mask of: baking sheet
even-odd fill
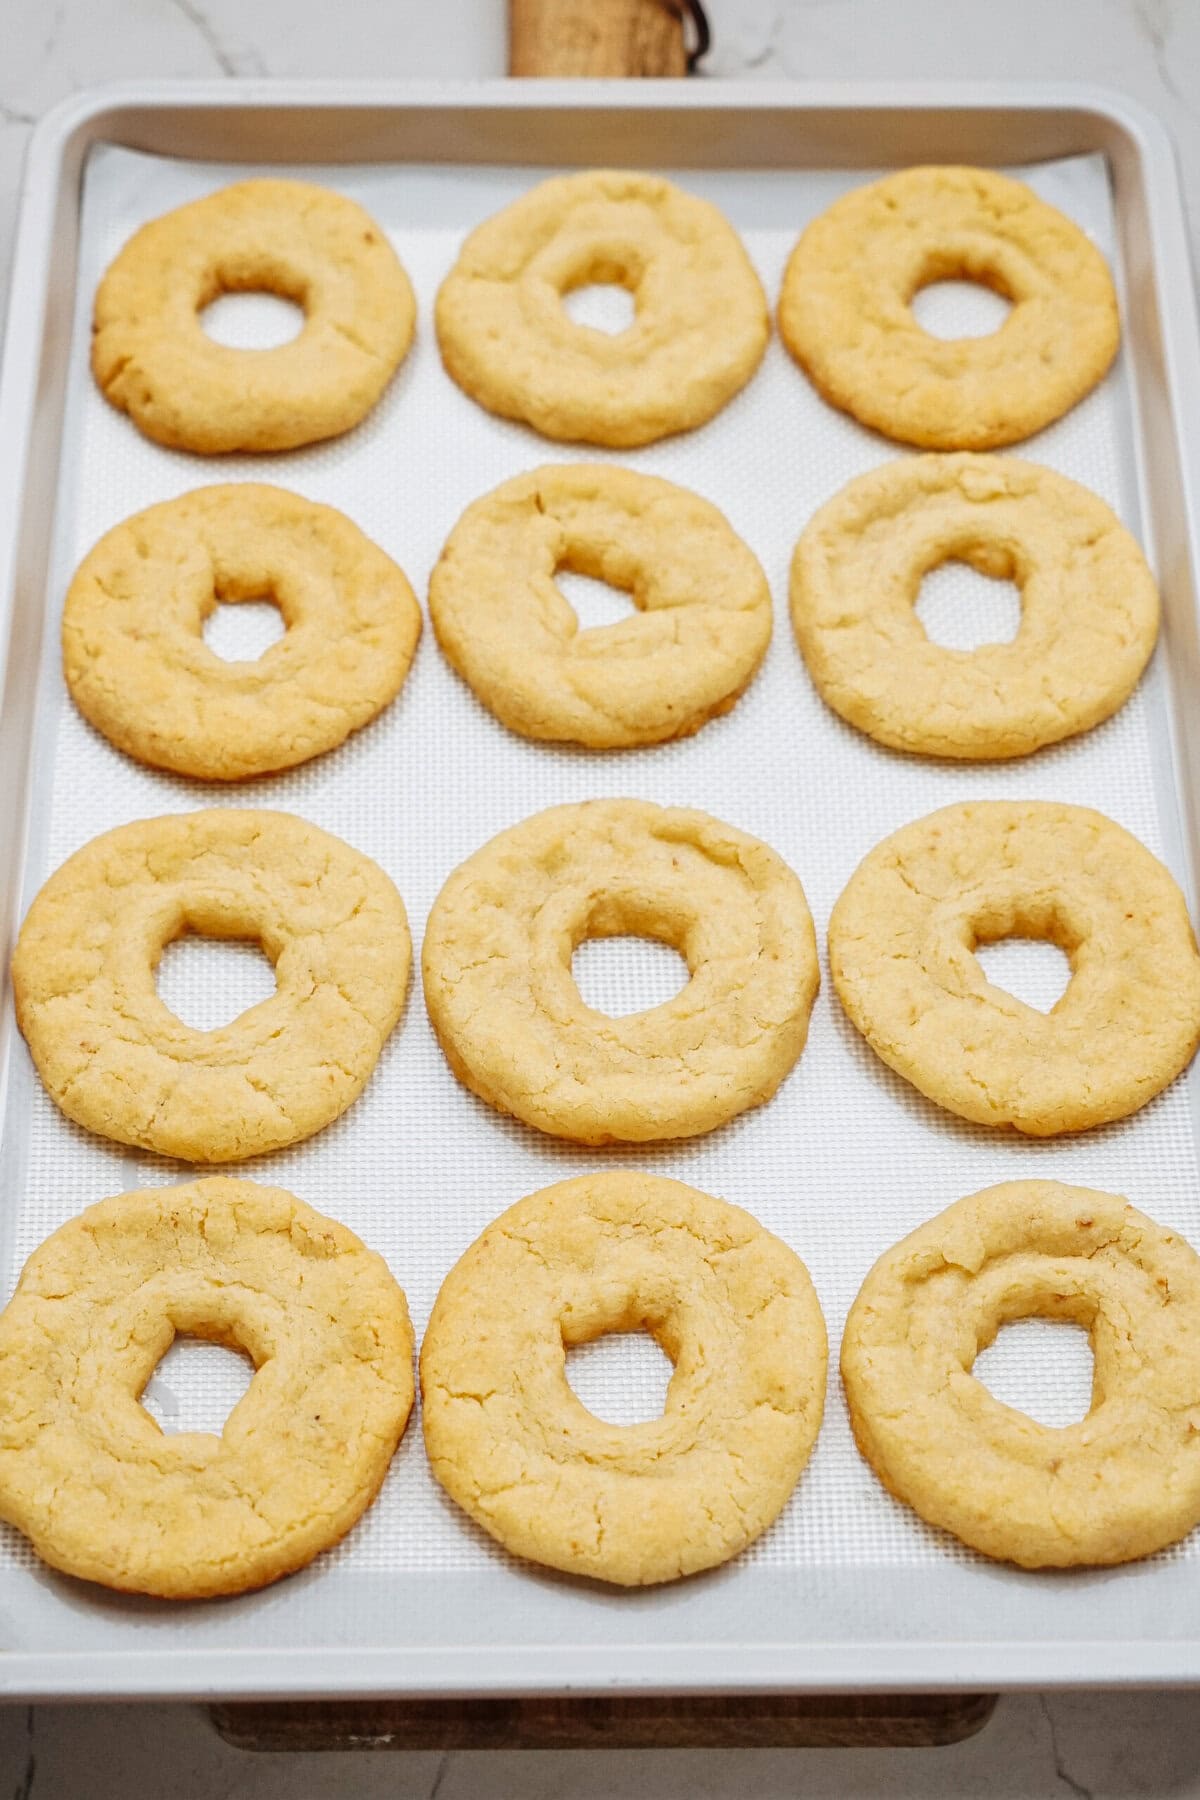
[[[239,1166],[241,1174],[282,1184],[347,1224],[385,1256],[407,1293],[419,1335],[444,1273],[490,1219],[525,1193],[588,1168],[633,1166],[671,1175],[745,1206],[806,1259],[827,1317],[834,1363],[845,1313],[871,1262],[897,1238],[960,1196],[995,1181],[1039,1175],[1116,1190],[1200,1245],[1200,1188],[1189,1084],[1182,1081],[1132,1119],[1077,1138],[1033,1144],[960,1122],[924,1100],[874,1057],[842,1016],[829,985],[823,938],[832,903],[864,852],[901,823],[962,797],[1036,797],[1100,806],[1181,873],[1161,653],[1121,714],[1086,737],[1015,764],[942,766],[884,751],[827,713],[809,684],[786,618],[787,568],[796,537],[815,508],[851,477],[901,453],[823,405],[775,339],[752,385],[702,431],[631,453],[554,446],[480,411],[442,373],[432,330],[432,300],[465,232],[550,171],[478,167],[296,167],[365,203],[392,238],[420,301],[417,344],[379,408],[349,437],[280,457],[201,459],[152,446],[98,396],[86,372],[90,299],[104,266],[141,222],[254,169],[181,162],[102,145],[87,161],[75,331],[48,610],[55,619],[73,567],[98,536],[134,510],[211,481],[264,478],[343,509],[404,568],[421,598],[441,544],[466,505],[505,478],[543,462],[607,458],[683,483],[719,505],[763,562],[776,603],[776,631],[763,670],[733,713],[678,746],[591,755],[510,737],[445,666],[428,627],[403,692],[388,713],[340,750],[297,771],[230,789],[141,770],[76,716],[62,686],[52,631],[40,678],[33,839],[25,904],[51,869],[103,827],[214,803],[287,808],[336,833],[380,862],[402,891],[418,949],[427,911],[446,874],[495,832],[550,804],[612,794],[701,807],[767,840],[801,875],[821,938],[823,983],[804,1056],[771,1104],[691,1143],[596,1151],[563,1145],[493,1113],[453,1081],[426,1021],[419,985],[366,1093],[342,1120],[304,1145]],[[883,1635],[952,1630],[975,1604],[996,1629],[1056,1582],[990,1566],[889,1499],[853,1447],[835,1372],[817,1452],[781,1520],[731,1568],[652,1596],[622,1597],[533,1571],[510,1560],[446,1500],[427,1473],[416,1416],[377,1503],[344,1543],[302,1576],[235,1605],[166,1609],[123,1604],[47,1574],[15,1532],[0,1534],[0,1622],[25,1645],[183,1644],[408,1642],[439,1629],[464,1639],[561,1633],[574,1643],[658,1630],[695,1642],[766,1632],[765,1594],[805,1595],[811,1621],[870,1615]],[[105,1194],[192,1177],[186,1166],[107,1145],[67,1123],[44,1095],[21,1048],[4,1119],[9,1202],[2,1221],[6,1292],[27,1254],[59,1223]],[[677,179],[720,205],[738,228],[772,299],[800,228],[866,173],[687,171]],[[1076,412],[1016,451],[1083,481],[1139,533],[1138,476],[1122,361]],[[997,1393],[1054,1424],[1086,1409],[1086,1363],[1073,1330],[1036,1323],[1009,1328],[979,1368]],[[571,1373],[588,1405],[617,1421],[651,1412],[664,1384],[658,1353],[635,1339],[611,1339],[572,1354]],[[149,1400],[168,1426],[215,1425],[245,1378],[225,1351],[180,1345],[156,1374]],[[671,953],[623,940],[583,949],[576,964],[591,1002],[629,1011],[673,991]],[[254,1000],[255,952],[190,943],[165,958],[162,991],[191,1020],[220,987],[231,1011]],[[1018,171],[1113,255],[1111,198],[1103,158],[1081,157]],[[996,586],[952,566],[927,581],[921,616],[946,641],[964,642],[1005,615]],[[1195,1562],[1200,1534],[1121,1580],[1125,1629],[1171,1633],[1153,1564]],[[1052,952],[1004,945],[990,972],[1032,998],[1056,992]],[[979,323],[973,297],[949,290],[922,299],[922,319],[950,333]],[[279,309],[242,300],[219,329],[268,340]],[[1056,1620],[1095,1630],[1083,1575]],[[898,1596],[927,1594],[931,1615],[919,1625]],[[223,608],[224,642],[236,648],[237,624]],[[769,1627],[804,1635],[804,1617]],[[1136,1595],[1156,1598],[1138,1625]]]

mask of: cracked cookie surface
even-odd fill
[[[11,966],[17,1017],[46,1090],[67,1116],[102,1136],[198,1163],[234,1162],[299,1141],[333,1121],[358,1097],[403,1009],[412,950],[403,903],[391,880],[369,858],[302,819],[280,812],[216,809],[140,821],[100,835],[74,854],[43,884],[21,928]],[[165,944],[189,931],[219,939],[254,939],[275,966],[277,992],[226,1025],[205,1032],[186,1025],[167,1009],[155,990],[155,970]]]
[[[835,987],[849,1018],[883,1060],[934,1102],[968,1120],[1042,1137],[1085,1129],[1135,1112],[1167,1086],[1190,1061],[1200,1041],[1200,959],[1183,895],[1167,869],[1130,833],[1092,809],[1040,801],[953,804],[902,828],[870,851],[833,908],[829,929],[830,968]],[[1012,936],[1052,941],[1068,956],[1072,970],[1069,986],[1047,1014],[989,983],[974,953],[977,946]]]
[[[413,1400],[412,1335],[405,1299],[383,1260],[346,1229],[283,1191],[242,1180],[211,1178],[183,1185],[133,1191],[95,1204],[57,1230],[31,1256],[0,1322],[0,1379],[6,1399],[0,1423],[0,1514],[28,1537],[41,1557],[58,1570],[117,1589],[182,1600],[256,1589],[303,1566],[346,1534],[375,1497],[406,1424]],[[164,1434],[138,1399],[176,1334],[210,1339],[247,1354],[258,1372],[220,1431]]]
[[[67,593],[62,630],[65,679],[79,711],[119,748],[148,764],[201,779],[234,780],[294,766],[339,744],[378,714],[398,692],[410,665],[421,628],[421,612],[403,572],[343,514],[270,485],[241,483],[201,488],[132,516],[104,536],[79,566]],[[256,661],[225,661],[206,646],[201,627],[218,604],[264,598],[276,601],[287,629]]]
[[[786,267],[779,305],[779,331],[789,350],[826,400],[893,439],[933,450],[986,449],[1012,444],[1040,430],[1074,406],[1105,375],[1118,349],[1119,327],[1115,289],[1105,260],[1079,227],[1020,182],[977,167],[933,166],[907,169],[845,194],[806,228]],[[984,337],[941,339],[925,331],[915,319],[910,302],[922,286],[951,278],[978,281],[1012,302],[1012,311],[998,330]]]
[[[412,344],[416,306],[407,276],[380,226],[355,201],[313,184],[267,177],[233,184],[150,221],[129,240],[101,279],[95,301],[91,363],[97,384],[114,407],[127,412],[144,435],[165,446],[206,454],[290,449],[340,434],[358,423],[377,401]],[[271,349],[236,349],[217,343],[204,332],[199,315],[221,293],[262,290],[296,303],[305,312],[305,323],[295,340]]]
[[[420,1364],[426,1450],[435,1476],[456,1502],[507,1549],[541,1564],[630,1587],[666,1581],[726,1562],[768,1527],[786,1505],[819,1433],[825,1392],[826,1335],[819,1303],[801,1259],[742,1209],[674,1181],[629,1171],[582,1176],[530,1195],[495,1220],[457,1263],[442,1286],[422,1344]],[[582,1405],[566,1380],[566,1350],[608,1332],[649,1331],[675,1365],[662,1416],[630,1427],[604,1423]]]
[[[765,577],[756,559],[717,509],[688,490],[644,474],[605,465],[550,465],[507,482],[473,504],[454,527],[432,575],[429,598],[432,622],[445,655],[491,712],[522,736],[610,749],[656,743],[690,734],[734,705],[760,663],[771,633],[771,600]],[[559,569],[572,570],[629,592],[636,610],[627,620],[583,631],[554,578]]]
[[[546,180],[471,232],[436,298],[435,321],[443,361],[454,382],[489,411],[527,423],[547,438],[617,447],[639,446],[707,422],[744,386],[759,365],[770,332],[765,294],[738,236],[716,207],[661,178],[624,170],[587,172]],[[566,292],[593,283],[620,284],[633,294],[636,312],[630,328],[614,335],[573,321],[561,303]]]
[[[962,759],[1015,758],[1090,728],[1116,711],[1130,695],[1155,645],[1159,618],[1158,592],[1137,542],[1099,497],[1054,471],[1011,458],[962,454],[903,459],[853,480],[815,514],[799,540],[791,570],[791,613],[796,636],[815,686],[835,712],[880,743],[911,752]],[[1016,581],[1021,591],[1021,622],[1014,640],[960,651],[930,642],[914,609],[923,576],[950,559],[965,561],[985,576]]]
[[[869,1274],[848,1317],[840,1356],[855,1440],[888,1489],[926,1519],[986,1554],[1031,1568],[1123,1563],[1178,1541],[1200,1521],[1200,1258],[1181,1237],[1155,1224],[1117,1196],[1047,1180],[1006,1183],[962,1199],[885,1253]],[[1088,1329],[1094,1361],[1091,1407],[1085,1418],[1064,1428],[1049,1428],[995,1399],[970,1369],[1004,1324],[1033,1316],[1076,1323]]]
[[[499,834],[449,876],[430,913],[422,953],[426,1007],[455,1076],[487,1103],[549,1134],[591,1144],[649,1141],[703,1133],[770,1098],[802,1052],[819,977],[812,921],[799,880],[768,845],[701,812],[631,800],[596,800],[548,809]],[[615,1019],[585,1006],[571,973],[572,953],[584,939],[627,934],[657,939],[681,952],[691,979],[674,999],[645,1011]]]

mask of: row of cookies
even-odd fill
[[[1076,225],[1021,183],[977,168],[911,168],[845,195],[805,230],[787,266],[778,311],[783,340],[827,400],[898,440],[933,449],[982,449],[1018,442],[1062,415],[1104,376],[1118,345],[1117,301],[1105,261]],[[446,370],[480,404],[554,439],[632,448],[705,423],[743,387],[758,367],[770,333],[765,293],[736,233],[717,208],[664,179],[626,171],[596,171],[545,181],[471,233],[437,296],[436,328]],[[380,227],[359,205],[326,189],[293,181],[253,180],[224,189],[152,221],[130,239],[105,274],[96,297],[92,368],[103,393],[157,443],[204,453],[290,449],[351,429],[374,405],[411,346],[416,316],[411,284]],[[205,336],[199,314],[221,292],[270,290],[303,306],[307,321],[294,344],[267,352],[231,351]],[[1002,330],[985,341],[938,342],[917,326],[909,304],[920,287],[956,274],[990,285],[1014,304]],[[576,326],[562,308],[563,295],[590,283],[619,283],[635,295],[635,323],[617,336]]]
[[[51,1566],[113,1588],[180,1599],[245,1592],[296,1570],[341,1539],[374,1500],[411,1415],[413,1334],[403,1293],[385,1263],[344,1228],[280,1189],[218,1178],[106,1199],[61,1227],[31,1257],[0,1323],[0,1515],[21,1529]],[[431,1468],[446,1491],[503,1547],[536,1563],[630,1587],[669,1581],[728,1561],[761,1534],[783,1510],[810,1456],[823,1418],[827,1346],[821,1306],[800,1257],[743,1210],[674,1181],[626,1172],[580,1176],[523,1199],[490,1225],[445,1278],[420,1353],[423,1434]],[[885,1253],[865,1280],[845,1326],[840,1367],[856,1439],[887,1487],[920,1515],[988,1555],[1036,1568],[1128,1562],[1178,1540],[1200,1522],[1200,1256],[1118,1197],[1047,1180],[1000,1185],[962,1200]],[[1079,1425],[1054,1431],[997,1402],[969,1371],[1002,1324],[1033,1312],[1088,1325],[1096,1351],[1093,1408]],[[207,1337],[247,1353],[259,1373],[221,1432],[164,1437],[137,1401],[177,1331]],[[566,1351],[609,1331],[650,1331],[675,1366],[662,1416],[632,1428],[609,1425],[583,1407],[566,1381]]]
[[[110,1139],[200,1163],[232,1162],[303,1140],[334,1120],[360,1095],[404,1006],[412,951],[403,901],[385,872],[344,842],[287,813],[222,808],[140,821],[94,838],[49,878],[23,920],[11,966],[17,1016],[45,1087],[68,1117]],[[574,1143],[652,1142],[703,1134],[771,1098],[803,1052],[819,978],[814,927],[799,879],[768,845],[703,813],[624,799],[554,807],[500,833],[449,876],[428,917],[422,955],[426,1008],[458,1080],[500,1112]],[[1200,1042],[1200,959],[1182,893],[1164,866],[1129,833],[1093,810],[1034,801],[954,804],[900,829],[866,856],[832,910],[829,960],[842,1007],[880,1057],[927,1096],[959,1117],[1040,1137],[1083,1130],[1136,1112],[1187,1067]],[[224,1027],[202,1032],[183,1024],[156,995],[155,970],[165,945],[185,932],[258,941],[275,966],[277,992]],[[674,1000],[616,1019],[586,1006],[572,977],[572,954],[584,939],[630,933],[671,944],[687,960],[691,980]],[[1016,933],[1055,941],[1072,962],[1072,982],[1051,1013],[1043,1015],[986,981],[975,947]]]
[[[792,601],[796,631],[820,691],[842,715],[885,743],[934,754],[974,758],[1022,754],[1104,719],[1129,693],[1154,642],[1158,604],[1137,547],[1098,499],[1045,469],[948,461],[863,477],[816,515],[793,564]],[[447,656],[503,721],[525,734],[608,748],[680,736],[734,703],[765,649],[770,605],[758,566],[712,508],[643,476],[590,469],[536,471],[475,503],[455,530],[434,576],[430,610]],[[1104,261],[1075,226],[1019,184],[978,170],[924,169],[853,191],[808,228],[790,263],[780,315],[787,338],[828,395],[870,421],[871,404],[959,420],[895,436],[942,446],[1010,442],[997,417],[1055,416],[1101,376],[1117,347],[1117,307]],[[353,202],[304,184],[250,181],[151,222],[124,247],[97,292],[93,365],[104,389],[166,442],[189,405],[246,448],[286,446],[325,379],[341,381],[355,420],[370,401],[343,362],[373,369],[373,397],[412,337],[412,292],[380,230]],[[663,387],[689,411],[687,381],[722,386],[712,358],[738,350],[742,305],[718,304],[725,289],[761,291],[730,226],[707,204],[647,176],[597,173],[547,182],[472,234],[438,300],[439,335],[447,362],[476,391],[504,382],[498,410],[540,420],[553,435],[623,443],[616,415]],[[173,514],[157,508],[109,534],[85,565],[68,606],[67,675],[85,713],[135,754],[181,772],[221,778],[282,767],[342,737],[393,695],[410,658],[417,616],[395,567],[384,578],[367,545],[341,546],[396,606],[391,629],[349,607],[335,694],[323,708],[295,703],[307,689],[292,640],[274,656],[273,686],[285,716],[268,749],[245,743],[247,670],[228,674],[194,642],[212,598],[187,591],[159,617],[163,585],[151,567],[129,575],[131,541],[195,563],[229,497],[216,489]],[[922,574],[954,554],[1022,583],[1024,618],[1017,642],[964,656],[929,643],[911,609]],[[197,311],[218,292],[267,285],[302,300],[312,320],[293,346],[266,352],[228,351],[204,337]],[[1016,302],[1004,329],[987,339],[943,343],[918,330],[907,303],[920,285],[956,271],[996,286]],[[574,567],[630,588],[640,616],[599,633],[583,633],[552,581],[555,567]],[[614,338],[576,326],[561,309],[562,294],[591,279],[630,283],[642,308],[635,328]],[[567,399],[609,419],[600,432],[562,429]],[[343,522],[314,514],[312,539],[336,559]],[[299,623],[301,581],[281,579],[284,613]],[[180,667],[178,695],[163,692],[162,658]],[[688,317],[666,332],[658,315],[672,300]],[[876,577],[881,527],[898,550]],[[218,597],[246,597],[235,566]],[[245,514],[230,520],[231,549],[246,541]],[[203,743],[176,745],[181,715]],[[708,560],[681,548],[698,528]],[[284,530],[284,575],[296,572]]]
[[[1053,471],[1009,458],[959,454],[908,459],[856,479],[817,512],[800,537],[791,568],[791,620],[816,687],[834,711],[882,744],[962,760],[1020,756],[1088,729],[1114,713],[1136,685],[1158,636],[1159,595],[1137,543],[1098,497]],[[269,485],[244,483],[205,487],[137,514],[106,534],[79,566],[67,593],[62,626],[66,684],[82,714],[120,748],[150,765],[201,778],[232,780],[288,768],[335,746],[382,711],[403,685],[421,629],[421,610],[401,569],[339,512]],[[690,734],[735,705],[761,663],[771,632],[770,590],[757,560],[716,508],[683,488],[635,471],[587,464],[548,466],[508,481],[470,506],[452,532],[430,579],[430,613],[444,654],[494,716],[522,736],[605,749],[651,744]],[[1022,624],[1015,640],[958,652],[929,641],[913,609],[922,577],[952,556],[1022,585]],[[201,630],[215,606],[267,595],[277,600],[287,633],[255,662],[226,662],[206,646]],[[637,610],[626,621],[585,631],[553,578],[565,568],[629,591]]]

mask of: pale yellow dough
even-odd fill
[[[1148,1103],[1186,1067],[1200,1042],[1200,958],[1182,893],[1168,871],[1139,841],[1098,811],[1048,802],[982,802],[954,804],[899,829],[864,858],[834,907],[829,926],[830,974],[846,1012],[881,1058],[932,1100],[965,1119],[1041,1137],[1076,1131],[1124,1117]],[[988,982],[974,948],[1010,936],[1049,940],[1065,952],[1073,970],[1066,990],[1047,1015]]]
[[[797,545],[791,572],[791,612],[797,638],[816,688],[837,713],[880,743],[921,754],[973,760],[1020,756],[1090,728],[1119,709],[1133,689],[1154,647],[1160,618],[1157,588],[1135,540],[1098,496],[1049,469],[1004,457],[961,454],[901,459],[852,481],[814,515]],[[962,559],[987,576],[1015,581],[1021,590],[1021,622],[1014,640],[960,651],[930,642],[914,609],[923,576],[950,559]]]
[[[412,343],[416,313],[409,280],[381,228],[359,204],[322,186],[266,177],[233,184],[150,221],[129,240],[103,276],[95,299],[92,369],[100,390],[148,436],[162,445],[202,453],[286,450],[340,434],[360,422],[380,397]],[[198,315],[220,294],[248,290],[272,292],[303,307],[305,323],[295,340],[272,349],[246,350],[220,345],[205,333]]]
[[[139,821],[105,833],[80,849],[46,881],[22,924],[11,966],[17,1017],[46,1090],[68,1117],[107,1138],[198,1163],[232,1162],[298,1142],[333,1121],[359,1096],[402,1009],[412,957],[404,906],[392,882],[369,858],[309,823],[282,812],[216,809]],[[165,945],[188,931],[215,938],[255,940],[274,964],[278,992],[225,1025],[205,1032],[185,1025],[159,1000],[154,973]]]
[[[437,296],[435,320],[444,366],[459,386],[489,411],[527,423],[547,438],[617,447],[642,445],[707,422],[746,384],[759,364],[770,332],[765,293],[737,235],[717,208],[664,179],[621,169],[581,173],[546,180],[471,232]],[[573,321],[562,305],[563,294],[592,283],[617,283],[633,293],[637,315],[629,328],[614,335]]]
[[[473,504],[455,526],[430,580],[430,613],[440,644],[450,662],[498,719],[524,736],[608,749],[655,743],[689,734],[733,706],[760,664],[771,633],[771,597],[760,565],[717,508],[687,490],[648,475],[605,465],[550,465],[509,481]],[[575,571],[628,591],[636,609],[627,620],[585,631],[553,579],[559,569]]]
[[[763,1532],[783,1509],[810,1455],[821,1421],[825,1393],[826,1335],[819,1303],[801,1259],[746,1212],[675,1181],[628,1171],[567,1180],[522,1200],[494,1222],[461,1258],[442,1286],[421,1349],[424,1438],[433,1473],[456,1502],[507,1549],[538,1563],[628,1587],[668,1581],[725,1562]],[[566,1379],[565,1350],[609,1332],[649,1331],[675,1365],[662,1417],[626,1427],[604,1423],[579,1402]]]
[[[840,1356],[844,1385],[858,1446],[890,1491],[927,1519],[987,1555],[1032,1568],[1122,1563],[1175,1543],[1200,1522],[1200,1259],[1188,1244],[1113,1195],[1039,1179],[992,1187],[954,1204],[885,1253],[867,1277],[848,1318]],[[1090,1411],[1077,1424],[1051,1429],[995,1399],[970,1370],[1004,1323],[1033,1316],[1073,1322],[1088,1329],[1095,1364]]]
[[[281,1190],[242,1180],[211,1178],[184,1185],[136,1190],[95,1204],[56,1231],[30,1258],[0,1322],[0,1514],[26,1534],[43,1560],[59,1570],[116,1589],[184,1600],[261,1587],[301,1567],[342,1538],[375,1498],[413,1403],[412,1336],[405,1298],[383,1261],[345,1228]],[[246,1354],[259,1371],[220,1431],[164,1434],[138,1398],[176,1335],[212,1339]]]
[[[489,1104],[549,1134],[585,1143],[640,1142],[702,1134],[770,1098],[802,1052],[819,977],[813,926],[800,882],[778,855],[761,842],[701,812],[629,800],[598,800],[546,810],[499,834],[449,876],[430,913],[422,952],[427,1010],[451,1067],[462,1082]],[[614,1019],[585,1006],[571,973],[572,952],[585,939],[623,934],[660,939],[687,960],[691,978],[676,998],[646,1011]]]
[[[153,766],[204,779],[233,780],[290,767],[336,746],[378,714],[397,693],[411,662],[421,627],[421,611],[402,571],[344,515],[276,487],[240,482],[204,488],[138,513],[106,534],[83,561],[68,590],[63,621],[63,673],[82,714],[119,748]],[[218,603],[263,599],[274,598],[288,629],[257,661],[226,661],[207,648],[200,631]]]
[[[1114,286],[1105,260],[1080,228],[1021,182],[977,167],[934,166],[907,169],[845,194],[806,228],[786,267],[779,306],[779,333],[825,399],[892,439],[930,449],[990,449],[1021,441],[1067,412],[1104,377],[1117,351],[1120,327]],[[1012,310],[1000,328],[987,336],[942,340],[918,326],[909,303],[924,285],[956,277],[977,281],[1013,301]]]

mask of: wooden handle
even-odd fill
[[[558,1749],[698,1747],[886,1747],[948,1745],[972,1736],[987,1723],[996,1705],[996,1695],[961,1695],[756,1697],[738,1695],[664,1699],[642,1696],[513,1700],[330,1701],[220,1704],[208,1708],[214,1726],[225,1741],[245,1751],[271,1751]]]
[[[509,73],[514,76],[553,77],[680,77],[687,73],[683,20],[668,0],[509,0]]]

